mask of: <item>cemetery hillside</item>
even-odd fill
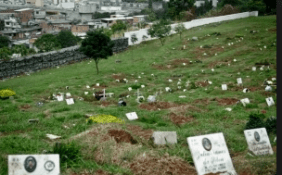
[[[76,63],[44,70],[0,81],[0,175],[8,175],[8,155],[27,154],[56,154],[60,156],[59,172],[63,175],[109,175],[113,174],[126,175],[160,175],[164,174],[183,175],[198,175],[205,169],[206,174],[221,174],[229,170],[240,175],[276,175],[276,106],[277,102],[276,89],[276,36],[276,16],[260,16],[215,23],[186,30],[181,35],[175,34],[166,37],[163,44],[157,39],[130,46],[127,50],[113,55],[99,61],[99,74],[97,74],[94,59],[89,59]],[[196,157],[206,156],[208,161],[212,153],[211,163]],[[212,172],[214,167],[219,172]],[[256,147],[255,143],[262,144]],[[199,167],[203,167],[200,173]]]

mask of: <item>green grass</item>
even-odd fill
[[[265,16],[263,17],[252,17],[224,22],[219,25],[207,25],[194,28],[183,32],[181,41],[178,35],[169,36],[162,47],[159,40],[148,41],[132,47],[122,53],[114,55],[107,60],[101,60],[99,64],[100,74],[96,75],[95,63],[87,61],[61,67],[57,69],[42,70],[29,76],[22,76],[0,82],[0,89],[10,88],[17,93],[13,100],[0,100],[0,174],[7,174],[8,170],[7,163],[7,154],[39,154],[46,150],[51,150],[54,144],[46,138],[45,134],[53,134],[62,136],[61,141],[65,142],[73,136],[98,125],[94,124],[87,124],[84,114],[109,114],[125,120],[127,124],[132,124],[140,126],[145,129],[150,129],[162,131],[177,131],[178,139],[178,144],[172,147],[166,148],[153,147],[145,144],[141,148],[148,151],[152,149],[161,155],[167,152],[171,155],[179,156],[193,165],[193,160],[187,144],[187,137],[212,133],[223,132],[230,152],[245,155],[248,148],[243,132],[249,116],[253,112],[260,112],[265,109],[267,117],[276,116],[276,106],[267,107],[265,98],[271,95],[276,103],[276,92],[271,92],[268,96],[264,94],[263,80],[276,76],[276,46],[271,45],[276,42],[276,33],[264,30],[267,29],[276,28],[276,16]],[[184,111],[185,116],[193,116],[194,121],[177,127],[167,116],[171,113],[168,109],[150,111],[140,108],[136,100],[136,89],[144,84],[145,88],[139,88],[144,97],[155,94],[160,88],[163,92],[156,100],[180,104],[189,105],[201,110],[194,110],[189,108]],[[83,154],[80,163],[74,163],[69,167],[61,167],[62,174],[67,174],[71,171],[79,173],[83,171],[92,172],[99,169],[115,174],[130,174],[130,170],[119,165],[109,163],[100,164],[86,158]],[[116,97],[107,99],[112,104],[104,108],[99,101],[95,101],[91,96],[94,90],[85,88],[98,83],[107,85],[106,92],[114,92]],[[69,92],[75,97],[75,104],[70,106],[63,102],[50,102],[46,101],[50,93]],[[221,106],[215,101],[210,101],[215,98],[234,98],[238,99],[249,98],[252,103],[244,107],[240,104]],[[186,59],[194,62],[185,66],[180,63],[174,68],[160,70],[155,68],[152,63],[165,66],[172,63],[176,59]],[[236,79],[240,77],[243,81],[244,87],[255,87],[259,89],[246,94],[239,90],[230,90],[237,87]],[[272,63],[269,72],[266,68],[261,72],[258,66],[256,72],[252,72],[252,67],[257,63],[266,61]],[[118,97],[122,94],[128,94],[132,97],[124,100],[128,103],[126,107],[117,107]],[[126,84],[115,82],[114,74],[121,74],[130,81]],[[192,83],[208,80],[213,83],[205,87],[191,87]],[[177,81],[181,78],[182,88],[189,79],[190,85],[185,92],[177,89]],[[128,121],[125,114],[135,111],[140,120]],[[265,160],[269,166],[274,167],[271,163],[276,162],[275,154]],[[244,156],[246,160],[253,162],[260,161],[260,157],[256,158]],[[196,99],[210,99],[208,104],[194,102]],[[29,124],[28,119],[39,118],[39,124]],[[266,172],[270,168],[258,169],[253,165],[254,172]],[[223,83],[228,83],[228,91],[222,91],[220,87]],[[229,61],[230,65],[215,66],[217,62],[224,62]],[[125,156],[133,160],[135,153],[127,152]],[[173,93],[164,92],[167,85],[173,89]],[[215,32],[220,32],[221,36],[204,36]],[[236,38],[237,34],[243,35],[244,39],[240,42],[235,42],[240,38]],[[276,145],[273,141],[275,134],[269,134],[272,146]],[[30,109],[22,110],[21,105],[30,104]],[[37,101],[43,101],[44,105],[40,107],[36,106]],[[199,41],[190,41],[193,36],[199,37]],[[203,48],[199,51],[201,45],[208,45],[212,48]],[[259,30],[259,33],[251,34],[249,30]],[[232,107],[232,112],[224,111],[226,107]],[[235,169],[241,170],[241,165],[234,164]],[[86,97],[84,101],[79,101],[76,97]],[[185,43],[187,50],[179,50]],[[183,74],[182,78],[172,76]],[[85,96],[83,91],[88,91],[89,95]],[[117,58],[122,63],[114,63]],[[132,91],[128,91],[127,87],[133,87]],[[199,59],[203,63],[194,63]],[[172,83],[168,83],[168,79],[173,79]],[[184,94],[187,98],[178,98]],[[228,46],[231,41],[235,45]],[[211,72],[211,68],[215,68],[215,72]],[[202,56],[205,51],[208,56]],[[66,86],[71,88],[65,91]],[[68,125],[69,129],[63,128]],[[224,50],[220,49],[224,45]],[[234,58],[238,62],[233,62]],[[267,49],[262,48],[266,45]]]

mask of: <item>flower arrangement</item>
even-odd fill
[[[0,97],[2,98],[9,97],[15,95],[16,95],[16,93],[10,89],[2,89],[4,90],[0,90]]]
[[[100,123],[118,123],[122,124],[125,122],[122,120],[117,118],[117,117],[111,115],[99,114],[101,115],[96,115],[89,117],[90,118],[86,120],[86,122],[90,122],[91,124],[91,122]]]

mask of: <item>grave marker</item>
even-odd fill
[[[70,105],[74,104],[73,98],[70,98],[66,99],[67,104]]]
[[[265,128],[258,128],[254,129],[244,130],[244,135],[245,135],[249,150],[255,154],[256,155],[268,155],[268,154],[272,155],[273,153],[273,152],[269,139],[267,132]]]
[[[72,97],[71,96],[71,94],[70,93],[66,93],[66,98]]]
[[[141,88],[144,88],[145,86],[146,85],[141,85]]]
[[[243,105],[245,108],[246,104],[249,104],[250,102],[248,98],[243,98],[245,99],[241,99],[240,101]]]
[[[60,95],[56,95],[57,100],[59,101],[63,101],[64,99],[63,94],[60,93]]]
[[[266,97],[266,101],[269,107],[273,105],[275,105],[274,101],[272,97],[268,97],[267,99]]]
[[[237,82],[239,86],[240,85],[242,84],[242,78],[237,78]]]
[[[86,91],[83,93],[86,95],[88,95],[88,92]]]
[[[26,155],[20,154],[22,155],[8,155],[8,175],[23,175],[27,174],[32,175],[59,175],[60,173],[60,167],[59,154],[38,154]]]
[[[97,83],[96,82],[96,86],[99,86],[101,84]]]
[[[136,112],[132,112],[130,113],[126,113],[126,117],[127,115],[128,120],[134,120],[138,119]]]
[[[127,89],[130,91],[133,89],[130,87]]]
[[[256,71],[256,67],[252,67],[252,71]]]
[[[227,90],[227,85],[226,84],[222,84],[222,90]]]
[[[89,88],[91,87],[87,85],[86,88],[90,89]]]
[[[194,162],[198,175],[202,175],[210,173],[225,172],[226,172],[232,175],[237,175],[237,174],[233,166],[233,164],[228,151],[223,134],[224,133],[214,133],[216,134],[212,134],[190,137],[188,137],[187,140]]]
[[[172,90],[168,87],[165,88],[166,92],[170,92]]]
[[[152,136],[153,140],[154,140],[154,144],[159,145],[165,145],[167,143],[173,144],[177,143],[177,136],[176,131],[155,131]]]
[[[156,101],[156,97],[152,95],[149,95],[147,99],[148,102],[155,102]]]

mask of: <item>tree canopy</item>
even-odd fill
[[[79,49],[79,51],[83,52],[85,55],[93,59],[95,59],[94,60],[96,64],[97,74],[99,74],[98,63],[100,59],[106,59],[113,54],[112,49],[114,45],[113,41],[108,36],[104,34],[102,30],[97,30],[93,31],[88,31],[85,39],[83,40]]]
[[[169,7],[168,11],[169,15],[171,18],[172,19],[179,18],[179,14],[184,11],[187,11],[194,6],[195,0],[170,0],[168,3],[168,9]]]
[[[58,35],[57,38],[60,43],[61,47],[64,48],[76,45],[78,41],[78,38],[74,36],[72,32],[69,30],[61,30]]]
[[[6,36],[0,36],[0,48],[7,47],[8,47],[10,43],[11,43],[9,38]]]
[[[45,52],[52,51],[58,49],[62,48],[61,47],[61,45],[58,39],[55,35],[51,34],[43,34],[41,37],[36,40],[34,44],[40,51],[40,52],[44,52],[45,50]]]
[[[165,40],[165,39],[170,33],[171,29],[170,22],[167,20],[162,19],[162,20],[159,21],[154,23],[150,29],[148,31],[148,35],[150,35],[152,37],[157,37],[160,41],[162,45],[164,44]]]

